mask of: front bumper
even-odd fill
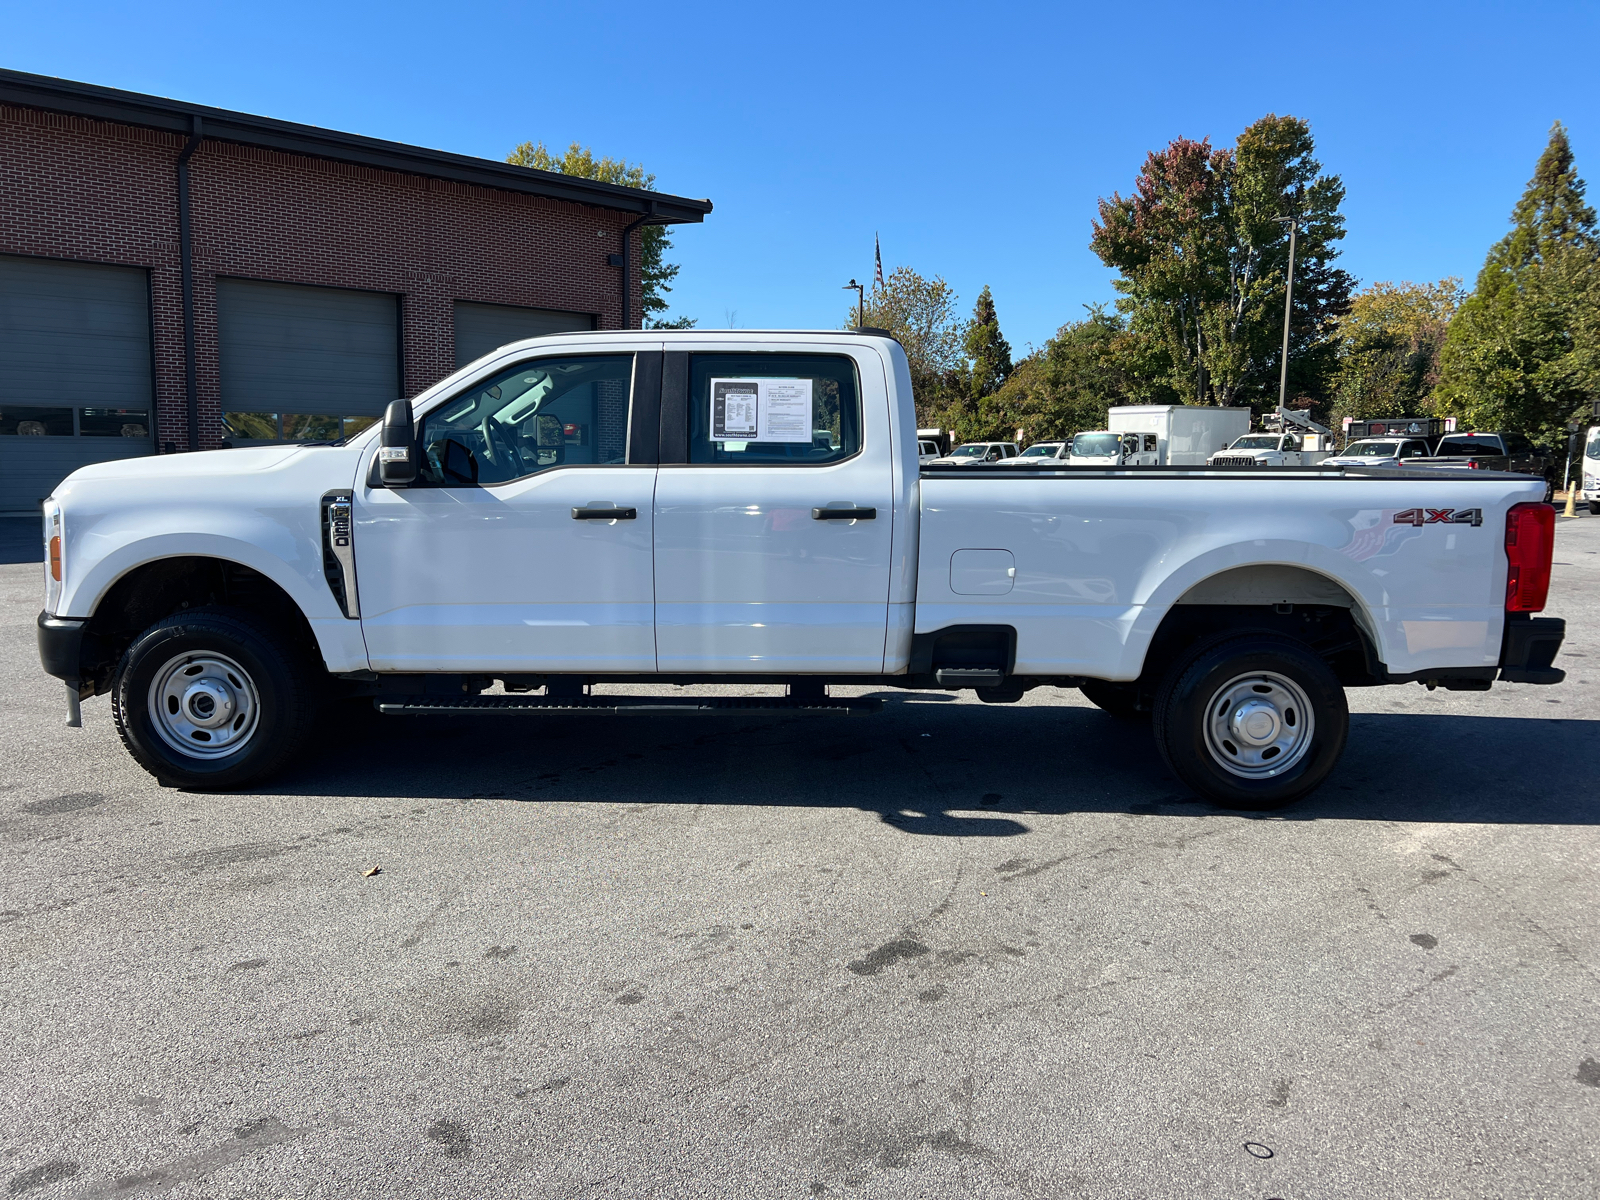
[[[41,662],[46,673],[60,679],[75,683],[81,680],[82,651],[87,621],[80,619],[56,617],[42,611],[37,618],[37,636]]]
[[[1555,684],[1564,681],[1565,672],[1551,665],[1564,640],[1565,622],[1562,618],[1534,617],[1523,614],[1507,614],[1498,677],[1502,681],[1535,684]]]

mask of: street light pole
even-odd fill
[[[858,294],[858,311],[857,328],[862,327],[864,323],[864,287],[852,278],[841,290],[856,290]]]
[[[1288,224],[1290,237],[1281,363],[1280,372],[1280,393],[1278,409],[1280,422],[1286,407],[1287,370],[1289,354],[1290,325],[1296,241],[1297,219],[1280,217],[1277,220]]]

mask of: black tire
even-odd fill
[[[1170,668],[1157,691],[1153,719],[1157,748],[1169,770],[1197,793],[1223,807],[1257,811],[1278,808],[1308,794],[1322,784],[1338,762],[1348,735],[1348,712],[1344,690],[1330,668],[1304,644],[1274,633],[1227,634],[1202,644]],[[1232,759],[1232,771],[1222,761],[1241,752],[1222,730],[1238,730],[1227,723],[1230,715],[1248,711],[1244,703],[1274,714],[1264,718],[1287,746],[1287,767],[1275,767],[1271,758],[1252,764],[1248,755],[1278,754],[1277,741],[1266,742],[1264,752],[1241,743],[1247,754]],[[1309,709],[1311,721],[1308,728],[1301,707]]]
[[[1143,722],[1150,719],[1150,711],[1138,708],[1139,699],[1137,684],[1090,680],[1079,685],[1079,690],[1093,704],[1114,718],[1132,722]]]
[[[308,655],[294,641],[250,613],[209,606],[176,614],[159,622],[137,637],[124,655],[112,683],[112,706],[118,732],[133,758],[164,785],[197,790],[235,790],[263,780],[282,768],[303,746],[315,722],[323,695]],[[209,742],[238,738],[236,751],[196,740],[194,753],[179,750],[192,691],[214,673],[225,698],[211,701],[205,719],[236,712],[241,728],[187,729],[188,736]],[[195,677],[181,700],[176,693],[190,673]],[[170,717],[158,717],[155,711],[165,700]]]
[[[1594,501],[1588,501],[1588,510],[1591,516],[1600,516],[1600,501]]]

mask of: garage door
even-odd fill
[[[454,309],[455,364],[461,367],[508,343],[545,334],[590,330],[594,328],[594,318],[589,314],[513,306],[456,301]]]
[[[399,356],[399,297],[394,294],[221,278],[217,279],[221,395],[226,437],[235,445],[258,444],[280,439],[295,441],[332,440],[366,427],[381,416],[387,404],[401,395]]]
[[[152,379],[148,275],[144,269],[0,255],[0,512],[35,511],[62,478],[77,468],[94,462],[151,454]]]

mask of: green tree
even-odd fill
[[[934,423],[961,387],[963,336],[956,312],[957,295],[942,277],[925,278],[910,267],[901,266],[885,279],[884,287],[868,291],[864,305],[864,325],[888,330],[898,339],[908,357],[919,425]],[[856,309],[852,304],[844,328],[856,326]]]
[[[990,289],[984,285],[963,336],[963,347],[969,362],[969,393],[975,401],[993,393],[1003,385],[1013,368],[1010,345],[1001,333],[996,310]]]
[[[1125,404],[1181,402],[1166,385],[1148,382],[1165,376],[1160,349],[1131,331],[1125,318],[1094,305],[1083,320],[1064,324],[1043,347],[1018,363],[1001,387],[981,401],[967,423],[953,428],[962,440],[1010,440],[1020,427],[1023,441],[1066,440],[1078,431],[1105,428],[1108,407]]]
[[[1512,212],[1512,230],[1490,249],[1475,288],[1452,321],[1441,356],[1441,379],[1436,395],[1439,410],[1462,417],[1475,428],[1517,431],[1546,444],[1564,441],[1566,423],[1600,393],[1596,338],[1600,321],[1600,248],[1594,209],[1586,203],[1566,129],[1556,121],[1525,192]]]
[[[1462,299],[1461,281],[1453,276],[1432,284],[1376,282],[1352,298],[1348,312],[1338,320],[1338,348],[1332,412],[1333,417],[1369,418],[1420,415],[1433,411],[1432,393],[1439,380],[1441,352],[1451,320]]]
[[[1345,228],[1339,209],[1346,191],[1339,177],[1321,173],[1308,122],[1270,114],[1246,128],[1233,149],[1213,149],[1208,142],[1179,138],[1148,157],[1131,196],[1101,199],[1090,245],[1103,262],[1120,273],[1114,284],[1131,331],[1160,346],[1165,363],[1164,385],[1194,403],[1267,405],[1275,400],[1289,241],[1284,216],[1298,219],[1291,339],[1290,383],[1295,392],[1325,399],[1334,365],[1334,324],[1347,305],[1354,280],[1332,264]]]
[[[591,149],[574,141],[559,158],[550,152],[543,143],[523,142],[505,160],[515,165],[647,190],[655,190],[656,176],[645,171],[642,165],[608,157],[596,158]],[[643,326],[651,329],[692,328],[698,322],[686,316],[668,320],[664,315],[670,306],[667,296],[681,268],[678,264],[667,262],[665,257],[672,245],[669,227],[646,224],[638,229]]]

